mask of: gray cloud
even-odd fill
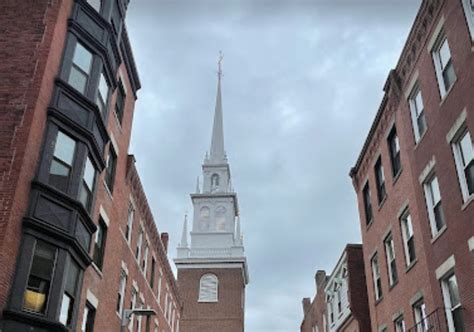
[[[316,269],[332,270],[346,242],[360,242],[360,235],[356,199],[348,174],[357,157],[381,99],[382,87],[390,69],[395,65],[420,1],[403,0],[381,1],[274,1],[136,0],[131,3],[128,15],[128,27],[143,87],[137,102],[131,150],[136,156],[138,168],[160,231],[170,231],[170,256],[174,258],[176,245],[179,241],[184,211],[193,209],[188,194],[193,191],[205,152],[209,148],[216,87],[216,62],[219,49],[225,53],[223,95],[226,147],[231,165],[234,185],[239,195],[251,280],[247,290],[246,327],[249,332],[297,331],[302,317],[300,298],[314,294],[313,276]]]

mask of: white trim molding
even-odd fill
[[[436,165],[436,161],[434,155],[429,162],[427,164],[421,173],[419,177],[419,182],[420,184],[424,184],[429,176],[432,174]]]
[[[90,289],[87,289],[87,293],[86,298],[87,300],[93,307],[97,309],[98,307],[99,301],[95,295],[94,295]]]
[[[454,255],[452,255],[442,263],[435,271],[436,278],[438,279],[438,280],[442,278],[449,272],[454,268],[455,264],[455,259]]]
[[[465,122],[467,118],[467,111],[465,107],[463,110],[455,121],[453,125],[450,129],[446,136],[447,143],[450,144],[456,139],[465,124]]]
[[[108,228],[110,225],[110,221],[107,214],[106,214],[105,210],[102,205],[100,205],[99,212],[99,214],[107,226]]]
[[[470,251],[474,251],[474,236],[472,236],[468,241],[468,246]]]

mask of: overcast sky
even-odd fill
[[[219,49],[224,52],[223,102],[225,144],[232,171],[233,183],[239,197],[244,242],[250,270],[250,283],[247,288],[246,330],[250,332],[281,331],[298,331],[302,319],[301,298],[314,296],[314,273],[318,269],[332,270],[347,242],[361,242],[355,194],[348,174],[359,153],[382,97],[382,88],[390,69],[395,66],[421,0],[304,0],[238,0],[132,0],[127,16],[128,29],[142,84],[137,103],[130,152],[135,154],[140,175],[159,230],[170,232],[170,259],[175,257],[185,212],[193,211],[189,194],[194,191],[205,152],[209,150],[216,89],[216,66]]]

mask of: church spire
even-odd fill
[[[221,163],[226,161],[224,146],[223,123],[222,106],[221,87],[222,69],[222,65],[223,55],[221,51],[220,53],[218,63],[218,77],[217,92],[215,110],[213,126],[211,143],[210,154],[209,158],[211,163]]]

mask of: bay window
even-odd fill
[[[74,162],[76,147],[76,141],[61,131],[58,131],[56,138],[51,166],[49,172],[49,184],[62,191],[66,192],[68,189]]]
[[[90,78],[92,66],[93,56],[91,52],[79,42],[76,42],[75,48],[73,56],[71,69],[69,74],[68,83],[77,90],[85,95],[88,83]]]

